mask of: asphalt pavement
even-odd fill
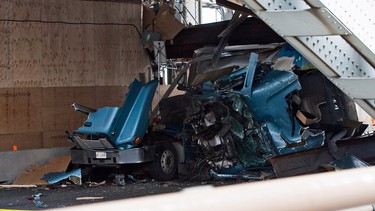
[[[166,193],[177,192],[186,188],[207,185],[217,186],[228,185],[241,182],[242,181],[192,181],[176,180],[165,182],[155,181],[150,179],[136,180],[136,181],[125,178],[125,184],[114,181],[105,181],[93,183],[86,183],[82,185],[78,185],[62,183],[53,185],[43,186],[39,186],[32,188],[0,188],[0,209],[37,210],[52,208],[59,208],[83,204],[130,198],[151,195]]]

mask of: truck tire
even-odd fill
[[[151,164],[150,162],[149,171],[151,175],[155,180],[166,181],[171,180],[175,177],[177,170],[178,160],[177,153],[173,145],[169,143],[162,143],[164,144],[159,144],[156,146],[155,153],[155,159]]]

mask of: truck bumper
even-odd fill
[[[145,163],[146,162],[153,161],[155,158],[155,146],[144,146],[146,147],[128,149],[124,150],[95,150],[79,149],[75,148],[71,149],[71,156],[73,164],[79,164],[102,165],[125,164]]]

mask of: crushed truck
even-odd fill
[[[121,107],[105,107],[97,109],[90,108],[77,104],[73,104],[74,110],[89,115],[82,127],[68,134],[68,139],[76,143],[75,147],[71,149],[72,163],[83,166],[125,166],[131,164],[137,164],[148,169],[152,177],[158,180],[171,180],[177,175],[193,178],[229,178],[264,179],[264,171],[273,177],[275,172],[270,161],[275,158],[311,150],[325,148],[332,156],[328,163],[343,158],[334,156],[337,151],[336,141],[351,139],[362,134],[366,126],[357,122],[354,102],[338,89],[317,70],[309,66],[300,54],[288,45],[284,45],[280,50],[265,59],[259,59],[259,55],[252,50],[223,50],[216,66],[211,66],[213,50],[205,49],[197,53],[196,58],[187,64],[189,71],[177,79],[178,88],[186,94],[163,98],[159,103],[159,118],[150,117],[151,104],[159,82],[154,80],[144,84],[135,79],[131,84],[125,100]]]

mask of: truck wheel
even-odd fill
[[[160,144],[156,146],[155,153],[155,159],[151,164],[150,162],[149,170],[152,177],[157,180],[165,181],[173,179],[175,177],[177,170],[178,160],[177,153],[173,145],[169,143],[163,143],[165,144]]]

